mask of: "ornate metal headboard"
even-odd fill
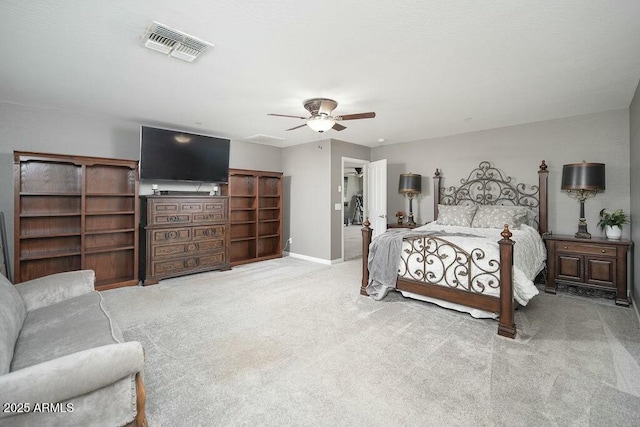
[[[529,208],[535,213],[537,213],[536,220],[540,234],[548,232],[548,221],[547,182],[548,176],[547,165],[543,159],[538,171],[539,181],[537,185],[533,185],[512,182],[512,178],[506,175],[500,170],[491,166],[490,162],[484,160],[469,174],[468,178],[460,180],[461,185],[457,187],[453,186],[445,187],[440,187],[441,173],[437,168],[434,178],[434,219],[437,219],[438,204],[453,205],[494,205],[523,206]]]

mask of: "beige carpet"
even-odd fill
[[[520,335],[515,341],[496,336],[497,322],[484,320],[404,298],[396,292],[379,302],[359,296],[360,264],[357,260],[326,267],[291,257],[238,267],[226,272],[214,272],[167,280],[150,287],[122,288],[103,292],[108,307],[129,340],[141,340],[146,352],[145,382],[148,390],[147,411],[150,426],[273,426],[296,425],[319,426],[459,425],[604,426],[640,425],[640,329],[633,310],[614,306],[610,300],[566,295],[540,295],[516,315]]]

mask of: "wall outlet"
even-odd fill
[[[292,244],[292,237],[288,238],[288,241],[286,241],[290,244]]]

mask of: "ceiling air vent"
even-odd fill
[[[151,49],[158,51],[188,62],[192,62],[209,47],[213,47],[213,44],[204,41],[182,32],[170,28],[157,22],[154,22],[144,36],[144,46]]]
[[[272,145],[277,145],[286,139],[282,138],[263,134],[257,134],[255,135],[244,138],[245,142],[246,141],[263,144]]]

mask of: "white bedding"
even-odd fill
[[[520,229],[511,230],[512,234],[511,240],[515,241],[514,250],[514,266],[513,270],[514,298],[520,305],[526,305],[530,299],[539,293],[533,281],[538,273],[543,269],[546,256],[546,250],[543,242],[537,230],[527,225],[521,225]],[[475,248],[480,248],[485,253],[485,257],[477,261],[479,266],[488,270],[496,270],[496,264],[489,265],[490,260],[500,260],[498,241],[502,238],[500,234],[503,230],[492,228],[476,228],[439,225],[437,221],[414,229],[414,231],[427,231],[445,234],[442,238],[458,246],[468,252]],[[474,317],[485,318],[495,318],[497,314],[475,309],[436,299],[402,291],[403,295],[409,297],[435,303],[441,306],[469,313]],[[422,270],[422,262],[417,260],[418,256],[413,255],[407,262],[400,260],[399,275],[404,277],[411,278],[407,271]],[[487,286],[487,280],[486,276],[471,283],[476,291],[486,295],[499,296],[499,288]],[[389,291],[386,286],[376,288],[373,297],[377,299],[383,298]],[[402,244],[402,256],[406,261],[407,255],[405,249],[410,249],[410,244],[404,240]],[[434,271],[437,278],[443,275],[442,271]],[[478,288],[483,284],[485,285],[483,291]],[[474,235],[480,237],[472,237],[468,235]],[[499,278],[499,271],[495,274]]]

